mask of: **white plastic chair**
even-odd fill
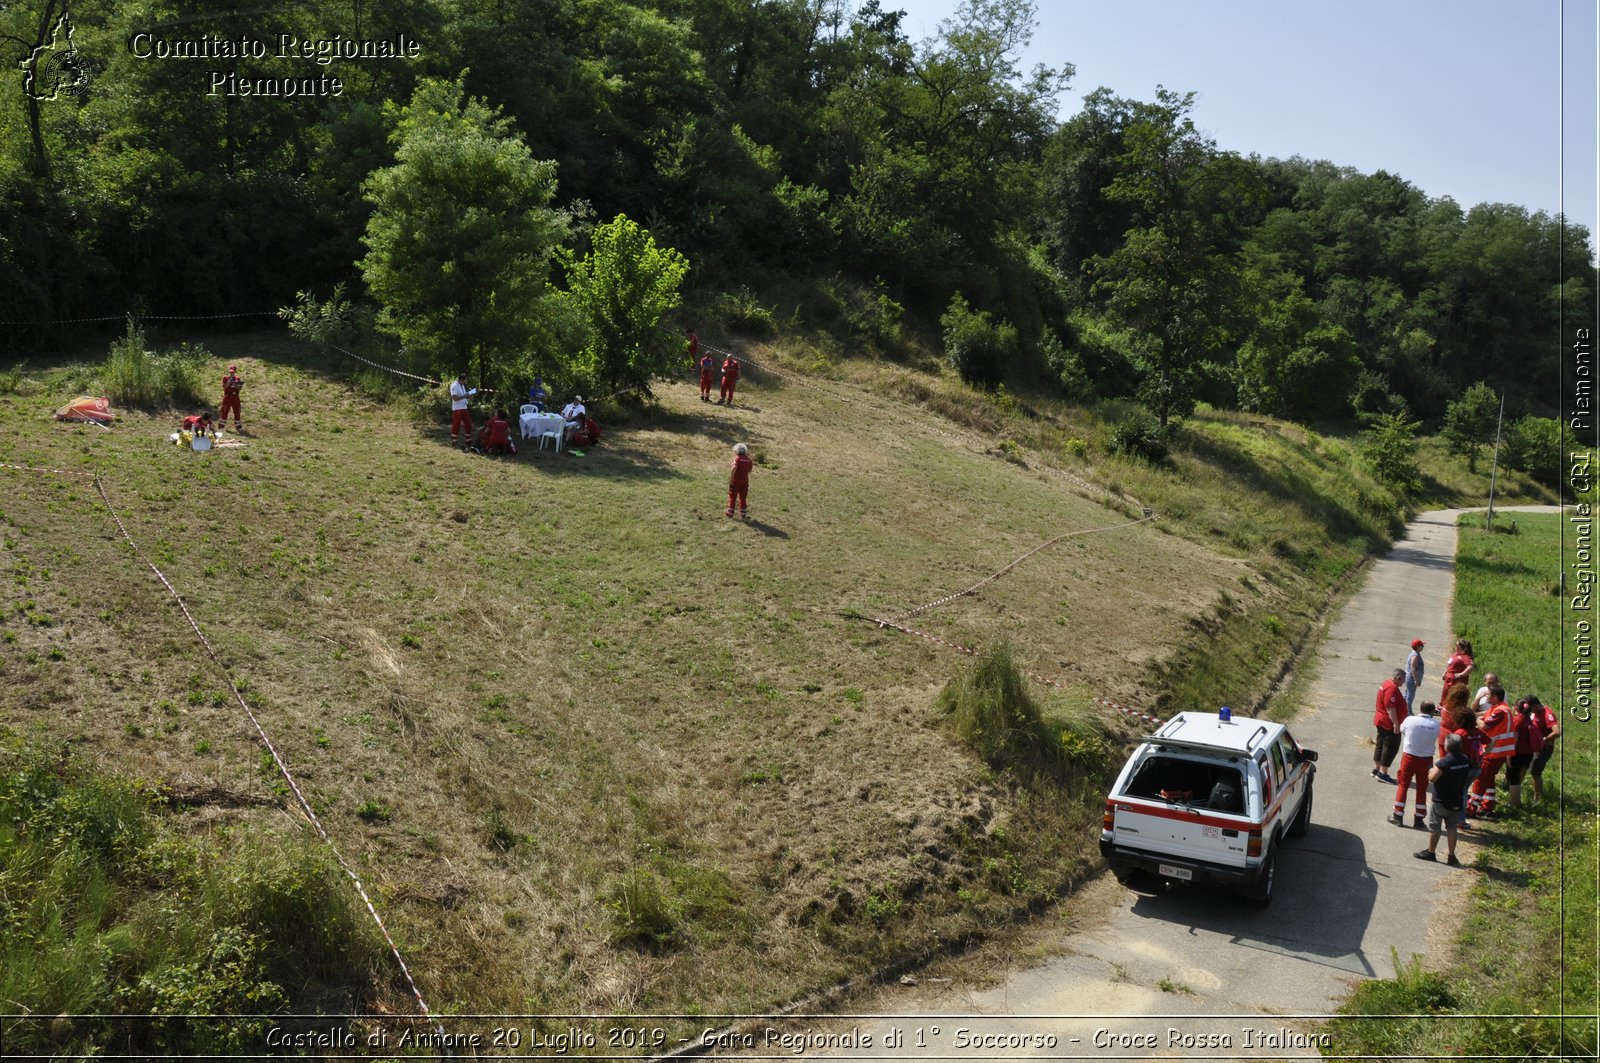
[[[534,419],[540,415],[536,405],[532,404],[525,404],[521,406],[519,417],[519,423],[521,431],[521,437],[525,440],[532,435],[531,426],[535,423]]]
[[[565,421],[559,414],[547,414],[539,416],[536,430],[539,434],[539,449],[544,449],[547,440],[553,441],[556,452],[560,453],[563,449]]]

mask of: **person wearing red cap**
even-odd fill
[[[226,421],[230,408],[233,412],[236,433],[242,432],[240,417],[240,395],[243,383],[237,372],[237,365],[229,365],[228,370],[222,379],[223,399],[217,421],[219,427]]]
[[[1424,663],[1421,652],[1425,645],[1424,641],[1420,639],[1414,639],[1411,643],[1411,651],[1407,659],[1405,685],[1404,693],[1408,708],[1415,710],[1415,692],[1422,682],[1424,673]]]

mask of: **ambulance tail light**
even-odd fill
[[[1103,831],[1108,832],[1113,831],[1114,821],[1114,803],[1109,799],[1105,801],[1103,813],[1102,827]]]
[[[1260,828],[1254,828],[1249,831],[1247,846],[1247,858],[1259,858],[1262,854],[1262,837]]]

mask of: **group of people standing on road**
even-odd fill
[[[1375,741],[1372,777],[1397,787],[1389,822],[1404,826],[1408,792],[1413,793],[1413,826],[1430,831],[1427,848],[1414,854],[1421,860],[1435,861],[1441,833],[1447,837],[1447,864],[1461,866],[1456,854],[1457,837],[1469,817],[1490,817],[1498,810],[1497,780],[1502,767],[1506,768],[1506,793],[1502,810],[1521,808],[1523,778],[1531,777],[1533,803],[1543,801],[1542,774],[1561,732],[1559,717],[1534,694],[1521,698],[1513,709],[1497,674],[1489,671],[1477,693],[1470,693],[1469,679],[1475,666],[1470,641],[1460,639],[1446,664],[1439,703],[1416,700],[1424,677],[1423,640],[1412,641],[1405,667],[1396,669],[1378,690],[1374,715]],[[1398,779],[1388,772],[1399,753]]]

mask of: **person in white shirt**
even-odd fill
[[[1428,777],[1433,765],[1434,754],[1439,742],[1440,726],[1435,703],[1424,701],[1419,714],[1408,715],[1400,726],[1401,759],[1397,773],[1397,787],[1393,813],[1389,818],[1395,825],[1403,825],[1407,790],[1410,786],[1415,792],[1415,826],[1419,829],[1426,828]]]
[[[464,373],[458,376],[449,388],[452,412],[451,429],[451,444],[456,445],[458,429],[462,430],[462,446],[470,446],[473,441],[473,424],[469,408],[469,397],[476,393],[476,389],[470,389],[466,386]]]
[[[1485,684],[1474,694],[1473,699],[1474,710],[1480,718],[1490,709],[1494,706],[1495,702],[1490,693],[1491,689],[1501,686],[1497,673],[1490,672],[1485,675]]]
[[[568,437],[582,425],[587,412],[581,395],[577,395],[563,410],[562,415],[565,421],[565,431]]]

